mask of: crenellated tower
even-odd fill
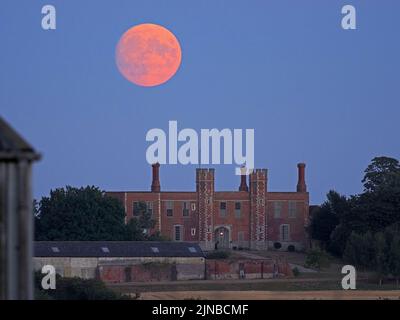
[[[250,193],[250,249],[260,250],[267,249],[268,245],[267,238],[267,224],[266,203],[267,181],[267,169],[256,169],[249,175]]]
[[[196,190],[198,198],[199,231],[199,239],[200,245],[203,249],[208,250],[214,249],[213,231],[213,214],[214,186],[214,169],[196,169]]]

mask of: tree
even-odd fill
[[[321,268],[328,267],[329,267],[330,263],[329,258],[325,251],[319,249],[315,249],[310,251],[309,251],[306,257],[305,266],[306,267],[310,267],[318,269],[320,272]]]
[[[329,246],[331,238],[330,237],[333,231],[340,222],[340,218],[344,213],[347,208],[346,202],[347,202],[346,197],[339,195],[336,191],[330,190],[327,195],[327,199],[319,208],[315,210],[311,217],[310,225],[308,229],[312,239],[319,240],[324,248]]]
[[[400,235],[396,234],[393,238],[389,251],[389,257],[390,261],[389,262],[391,274],[395,277],[396,281],[397,287],[399,286],[400,274]]]
[[[151,211],[150,213],[145,202],[138,202],[135,208],[135,216],[131,218],[128,222],[126,226],[126,240],[135,241],[151,240],[152,241],[160,241],[165,240],[160,236],[159,232],[151,233],[149,231],[155,227],[155,221],[152,217]]]
[[[43,197],[36,206],[35,219],[35,239],[41,241],[52,241],[117,240],[124,240],[125,236],[125,212],[119,200],[107,196],[96,187],[90,186],[79,188],[75,188],[68,186],[50,192],[50,197]]]
[[[364,185],[365,192],[373,192],[380,188],[395,185],[399,186],[400,170],[400,165],[398,160],[393,158],[387,157],[381,156],[383,157],[375,157],[365,171],[365,175],[362,181]]]
[[[383,232],[380,232],[375,235],[375,268],[379,276],[379,282],[381,286],[382,284],[383,278],[385,278],[390,273],[390,269],[388,255],[387,237],[386,236]]]
[[[359,234],[353,231],[347,241],[345,249],[343,255],[344,260],[353,265],[369,269],[373,268],[375,259],[375,248],[374,239],[373,235],[369,232],[363,234]]]

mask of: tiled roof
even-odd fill
[[[182,242],[173,242],[165,241],[161,242],[145,241],[37,241],[34,245],[34,251],[35,257],[204,257],[204,254],[198,244]]]

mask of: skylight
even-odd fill
[[[159,253],[159,248],[155,247],[151,247],[152,252],[155,253]]]
[[[192,253],[196,253],[197,251],[195,247],[188,247],[188,250]]]
[[[109,253],[110,251],[108,247],[103,247],[101,248],[104,253]]]
[[[61,252],[60,251],[58,247],[51,247],[52,252],[57,253]]]

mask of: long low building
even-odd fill
[[[130,242],[110,241],[46,241],[44,242],[35,242],[34,251],[35,255],[34,262],[35,270],[40,270],[45,265],[51,265],[55,267],[57,273],[65,277],[96,278],[108,283],[152,281],[197,280],[205,279],[205,259],[204,254],[198,244],[182,242],[144,242],[134,241]]]

